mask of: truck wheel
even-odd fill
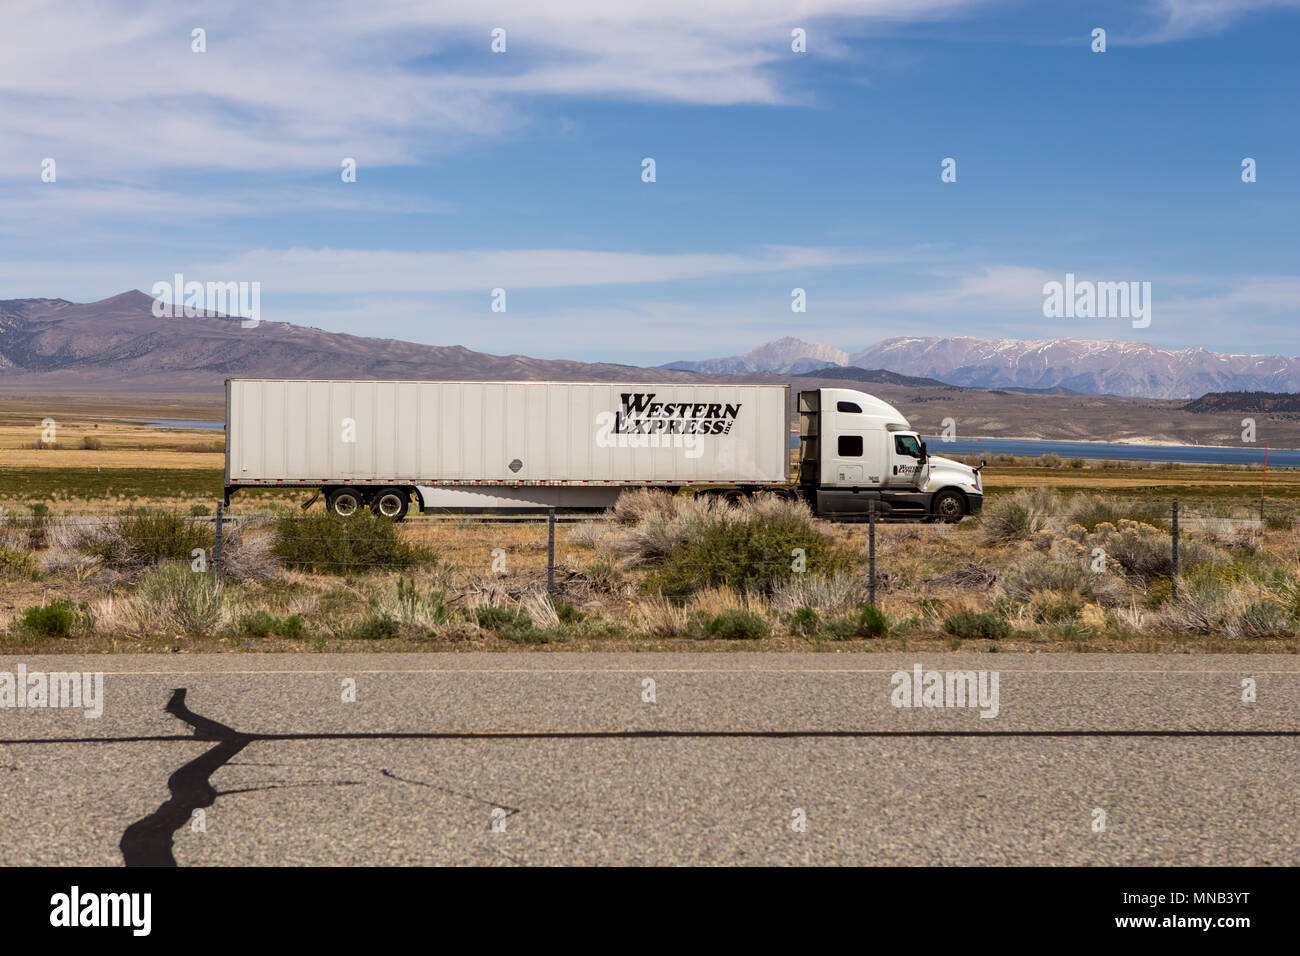
[[[406,492],[399,488],[389,487],[382,489],[375,495],[371,505],[373,513],[377,516],[391,519],[396,522],[403,520],[407,513],[409,505],[409,498]]]
[[[333,490],[327,498],[327,509],[336,516],[345,517],[351,517],[364,506],[364,497],[360,491],[353,488],[346,487]]]
[[[957,522],[968,513],[966,498],[959,492],[948,488],[936,495],[932,502],[932,513],[939,519],[945,522]]]

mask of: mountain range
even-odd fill
[[[1214,377],[1166,379],[1160,362],[1126,372],[1132,381],[1148,383],[1150,391],[1193,391],[1171,382],[1267,380],[1267,391],[1294,391],[1294,374],[1266,363],[1246,372],[1251,363],[1203,352],[1165,353],[1142,346],[1059,340],[1043,350],[1032,343],[990,343],[976,339],[893,339],[860,353],[847,354],[785,338],[748,354],[742,371],[720,363],[704,373],[691,363],[666,369],[488,354],[456,346],[435,346],[351,335],[263,320],[256,328],[243,328],[237,317],[162,318],[153,315],[153,298],[134,290],[97,302],[83,304],[48,298],[0,301],[0,411],[22,408],[40,420],[41,402],[58,400],[104,407],[189,408],[187,415],[141,411],[120,417],[219,417],[224,404],[223,381],[231,377],[600,381],[617,382],[745,382],[789,385],[792,404],[800,389],[860,386],[896,406],[917,428],[934,435],[950,418],[958,423],[958,435],[1115,441],[1232,444],[1239,441],[1242,400],[1259,419],[1261,434],[1275,447],[1300,447],[1300,419],[1289,396],[1208,395],[1194,410],[1184,400],[1080,394],[1089,383],[1067,375],[1071,355],[1128,354],[1134,364],[1148,356],[1198,355],[1216,360]],[[1115,381],[1099,366],[1096,381]],[[1059,377],[1073,385],[1047,385]],[[998,387],[973,387],[978,380]]]
[[[238,317],[160,318],[153,314],[154,299],[140,291],[131,291],[96,302],[80,304],[61,299],[0,300],[0,385],[83,391],[90,389],[145,392],[220,391],[226,377],[520,380],[572,380],[645,381],[646,370],[626,365],[535,359],[520,355],[496,356],[456,346],[430,346],[389,339],[369,338],[262,320],[256,328],[242,328]],[[695,381],[696,375],[663,371],[654,377],[668,381]]]
[[[1058,338],[1046,340],[984,339],[969,337],[894,337],[854,353],[786,337],[763,345],[736,357],[670,363],[666,369],[724,374],[740,372],[808,373],[825,366],[851,366],[886,369],[901,375],[935,379],[948,384],[980,388],[1063,389],[1084,394],[1167,399],[1190,399],[1212,392],[1251,391],[1300,392],[1300,358],[1243,354],[1220,354],[1197,348],[1174,351],[1139,343]]]

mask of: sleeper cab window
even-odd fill
[[[863,437],[860,435],[842,435],[838,437],[838,456],[843,458],[850,457],[861,457],[863,453]]]
[[[857,403],[846,401],[837,401],[837,411],[844,413],[863,413],[861,408]]]

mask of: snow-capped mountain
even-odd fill
[[[1300,392],[1300,358],[1244,354],[1222,354],[1201,349],[1167,350],[1140,343],[1059,338],[1047,340],[983,339],[972,337],[903,337],[890,338],[853,354],[787,337],[761,346],[734,358],[674,363],[662,367],[713,373],[754,372],[799,373],[832,365],[884,369],[904,375],[935,379],[949,384],[987,388],[1066,388],[1080,393],[1168,399],[1195,398],[1210,392],[1243,391]]]
[[[797,374],[833,365],[840,366],[848,364],[848,353],[828,346],[805,342],[793,337],[786,337],[761,345],[743,355],[698,361],[679,361],[660,367],[665,369],[697,372],[707,374],[730,374],[752,372],[771,372],[785,374]]]
[[[1082,393],[1170,399],[1196,398],[1209,392],[1230,391],[1300,392],[1300,358],[1243,354],[1220,354],[1203,349],[1165,350],[1141,343],[1068,339],[1034,340],[920,337],[895,337],[851,355],[852,364],[886,368],[905,374],[932,377],[951,384],[981,387],[1065,387]]]

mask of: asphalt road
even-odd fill
[[[1300,864],[1300,659],[1283,656],[768,654],[523,654],[142,656],[0,657],[0,671],[103,671],[103,716],[88,720],[79,709],[0,708],[0,864],[501,864]],[[998,672],[998,714],[985,718],[972,707],[895,707],[892,674],[925,670]],[[1254,678],[1257,700],[1242,701],[1244,678]],[[346,680],[355,681],[356,701],[343,701]],[[646,677],[654,680],[654,703],[646,701]]]

